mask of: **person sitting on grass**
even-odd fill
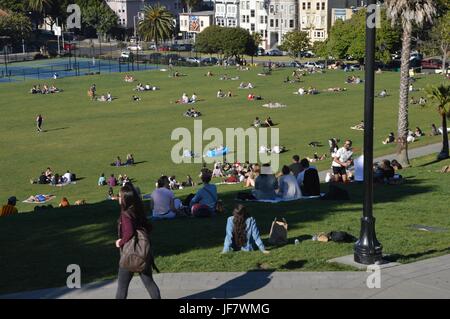
[[[253,123],[253,125],[256,129],[257,128],[261,127],[261,123],[262,124],[260,119],[258,118],[260,117],[256,117]]]
[[[416,137],[420,137],[425,135],[422,130],[418,127],[416,127],[415,130],[414,134]]]
[[[387,138],[381,143],[386,144],[390,144],[394,142],[395,141],[395,137],[393,132],[391,132]]]
[[[111,102],[113,98],[112,97],[111,93],[109,92],[108,92],[106,97],[106,101],[109,102]]]
[[[272,200],[276,199],[276,191],[279,187],[278,182],[276,178],[271,169],[270,164],[264,164],[261,169],[259,176],[255,180],[255,186],[252,193],[255,198],[259,200]]]
[[[413,97],[411,97],[409,103],[410,105],[414,105],[418,104],[418,101]]]
[[[271,118],[272,117],[268,117],[264,122],[264,124],[266,127],[270,127],[274,126],[274,124]]]
[[[107,184],[111,187],[113,187],[117,186],[117,181],[115,177],[114,178],[114,174],[110,174],[112,175],[108,178]]]
[[[436,136],[441,134],[439,130],[436,128],[435,124],[432,124],[431,127],[431,131],[430,136]]]
[[[153,219],[171,219],[175,218],[181,207],[181,201],[178,199],[176,199],[174,194],[170,189],[169,183],[170,184],[169,178],[166,176],[161,176],[157,182],[157,189],[152,192],[151,197],[151,210]]]
[[[197,102],[197,98],[198,98],[195,92],[194,92],[190,100],[191,103],[196,103]]]
[[[238,205],[233,211],[233,215],[227,219],[226,232],[226,236],[224,241],[224,245],[222,253],[225,253],[233,251],[253,251],[255,244],[263,254],[269,254],[260,238],[259,231],[254,218],[250,216],[244,205]]]
[[[201,179],[204,185],[201,189],[200,188],[190,202],[191,212],[194,217],[203,217],[214,216],[217,210],[215,210],[218,199],[217,189],[215,185],[210,184],[211,179],[212,175],[209,171],[202,174]]]
[[[388,94],[387,95],[387,91],[388,90],[384,89],[380,92],[379,97],[383,98],[387,96]]]
[[[102,173],[98,180],[98,186],[102,186],[107,185],[106,179],[104,173]]]
[[[17,208],[15,207],[17,202],[17,198],[14,196],[12,196],[8,198],[7,204],[2,206],[0,213],[0,217],[4,217],[9,216],[15,214],[19,213],[18,212]]]
[[[317,152],[315,153],[314,153],[312,158],[306,157],[309,162],[315,162],[324,160],[328,157],[326,156],[328,155],[324,154],[320,156],[319,156]]]
[[[395,171],[391,164],[389,160],[383,160],[380,165],[377,165],[375,169],[374,176],[374,181],[377,182],[382,183],[386,183],[395,176]]]
[[[119,156],[118,155],[114,163],[111,164],[111,166],[115,166],[118,167],[122,166],[122,164],[121,160]]]
[[[226,97],[231,98],[233,96],[231,91],[228,91],[227,95],[226,93]]]
[[[407,137],[407,143],[412,143],[416,141],[416,137],[414,133],[415,132],[409,131]]]
[[[216,98],[221,98],[225,97],[225,95],[221,89],[219,89],[216,96],[218,97]]]
[[[421,106],[424,106],[427,102],[425,98],[424,97],[420,97],[418,104]]]
[[[125,165],[127,166],[132,165],[136,164],[135,163],[134,159],[133,154],[127,154],[126,162]]]
[[[290,174],[291,172],[288,166],[284,165],[282,168],[282,175],[278,179],[279,188],[278,191],[277,196],[285,200],[293,200],[301,198],[302,194],[296,179],[294,175]]]
[[[391,162],[391,166],[393,167],[395,171],[400,170],[403,168],[401,164],[395,159],[394,158]]]
[[[187,178],[185,182],[182,182],[182,186],[185,187],[191,187],[195,186],[195,184],[191,176],[189,175],[187,175]]]
[[[112,200],[118,200],[119,198],[119,196],[114,194],[113,188],[111,186],[108,191],[107,199]]]
[[[136,101],[140,101],[141,99],[141,98],[135,95],[133,95],[132,98],[132,100],[136,102]]]
[[[71,206],[70,205],[68,199],[65,197],[63,197],[60,202],[58,207],[62,208],[67,207]]]
[[[222,166],[220,162],[218,162],[214,164],[214,168],[212,174],[213,179],[215,177],[224,177],[224,172],[223,174]]]

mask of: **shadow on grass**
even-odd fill
[[[68,265],[76,264],[81,267],[83,283],[115,278],[118,266],[119,252],[114,244],[117,237],[117,221],[120,211],[117,201],[106,201],[80,206],[73,206],[62,209],[48,209],[41,212],[20,214],[0,219],[0,241],[9,243],[11,238],[15,238],[14,244],[3,246],[0,252],[0,260],[8,260],[8,263],[0,263],[0,272],[2,276],[0,283],[0,294],[17,291],[26,291],[44,288],[66,286],[67,275],[66,270]],[[213,218],[164,220],[153,222],[152,240],[157,264],[159,257],[170,257],[196,250],[216,248],[218,255],[223,244],[226,222],[234,207],[237,191],[220,192],[221,198],[225,204],[226,212]],[[262,236],[267,237],[274,217],[285,217],[289,224],[289,229],[302,229],[305,223],[317,222],[327,219],[328,215],[344,214],[354,214],[355,221],[359,219],[362,211],[362,185],[340,185],[351,193],[351,201],[303,200],[276,204],[258,203],[245,203],[249,211],[255,218]],[[434,187],[427,185],[421,185],[421,181],[409,180],[404,185],[376,185],[375,190],[375,199],[377,203],[403,201],[416,195],[431,192]],[[298,238],[303,241],[311,238],[305,235]],[[266,271],[266,267],[260,266],[257,270]],[[44,269],[47,275],[41,276]],[[328,232],[334,229],[323,229]],[[296,238],[291,238],[289,244]],[[148,202],[145,202],[148,211]]]
[[[308,262],[305,260],[292,260],[281,266],[281,269],[290,270],[298,269],[303,268],[303,266]]]
[[[47,132],[56,131],[68,129],[70,127],[63,127],[59,128],[49,129],[43,131],[43,132]]]
[[[411,259],[417,259],[428,256],[433,255],[437,253],[450,253],[450,247],[449,247],[442,249],[438,250],[434,249],[425,251],[423,252],[405,255],[399,254],[392,254],[384,257],[382,258],[390,262],[403,262],[407,261]]]
[[[269,284],[272,278],[271,275],[276,269],[269,269],[269,270],[253,272],[247,272],[244,274],[231,280],[230,280],[219,286],[206,291],[194,294],[183,297],[182,299],[212,299],[221,298],[219,299],[228,298],[238,298],[243,296],[247,294],[260,289],[264,287]]]

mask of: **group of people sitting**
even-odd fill
[[[30,93],[33,94],[45,94],[58,93],[63,91],[59,89],[52,85],[50,87],[46,84],[45,83],[42,87],[42,89],[40,85],[35,85],[30,89]]]
[[[348,77],[345,83],[350,84],[359,84],[363,82],[360,78],[361,77],[353,75]]]
[[[418,100],[413,97],[411,97],[409,104],[414,105],[418,104],[418,105],[422,106],[426,105],[427,101],[424,97],[421,96]]]
[[[294,92],[294,94],[301,95],[314,95],[319,94],[319,91],[315,88],[314,87],[310,87],[307,89],[306,89],[302,87],[297,90],[299,91]]]
[[[263,154],[272,153],[278,154],[282,153],[286,151],[286,149],[284,146],[276,145],[272,146],[272,148],[267,147],[269,146],[261,145],[259,149],[259,153]]]
[[[139,83],[134,90],[135,91],[152,91],[159,90],[159,88],[155,86],[151,86],[150,84],[143,85],[142,83]]]
[[[186,93],[183,93],[182,97],[179,100],[175,101],[175,103],[180,104],[189,104],[196,103],[197,101],[197,97],[196,93],[193,93],[192,97],[190,99]]]
[[[222,75],[218,78],[221,80],[238,80],[241,78],[238,76],[232,77],[227,74],[223,74],[225,75]]]
[[[114,174],[111,174],[109,178],[107,180],[104,173],[102,173],[98,180],[97,185],[100,186],[104,186],[108,185],[110,187],[123,186],[127,183],[131,182],[130,178],[125,174],[124,175],[120,174],[119,174],[117,178],[116,178]]]
[[[106,95],[102,95],[96,99],[98,100],[96,101],[105,102],[110,102],[114,99],[113,98],[110,92],[109,91]]]
[[[259,119],[257,116],[253,122],[252,126],[256,127],[254,128],[265,127],[270,127],[274,126],[274,124],[271,118],[272,117],[267,117],[264,121],[264,122]]]
[[[32,184],[49,184],[53,186],[60,185],[64,185],[69,184],[76,181],[76,175],[68,170],[67,170],[65,174],[61,175],[57,173],[54,173],[50,167],[47,167],[46,171],[41,172],[40,176],[35,180],[31,179],[30,182]]]
[[[248,94],[247,99],[249,101],[262,100],[262,97],[258,95],[258,96],[253,93],[249,93],[251,94]]]
[[[127,154],[125,163],[124,161],[123,163],[121,159],[118,155],[114,163],[111,163],[111,166],[117,166],[115,167],[126,166],[130,166],[135,164],[135,160],[134,159],[133,154],[129,153],[131,154]]]
[[[134,77],[132,75],[126,74],[124,78],[124,81],[127,82],[134,82]]]
[[[380,163],[374,163],[373,167],[374,173],[373,179],[375,183],[380,183],[391,184],[398,180],[402,180],[402,176],[396,173],[402,168],[401,164],[396,160],[389,161],[385,159]]]
[[[238,88],[241,89],[253,89],[254,87],[252,83],[251,82],[247,83],[241,82]]]
[[[233,96],[231,91],[229,91],[225,94],[221,89],[219,89],[216,95],[217,98],[219,98],[232,97]]]
[[[187,117],[197,118],[198,117],[202,115],[200,111],[195,110],[195,108],[191,108],[187,110],[183,115]]]
[[[416,127],[414,132],[410,130],[408,132],[407,138],[407,142],[410,143],[414,142],[420,137],[425,136],[424,132],[418,127]],[[395,136],[393,132],[390,132],[387,138],[383,141],[381,142],[384,144],[391,144],[395,142],[396,141]],[[431,136],[433,133],[433,123],[432,127],[432,131]],[[435,129],[436,129],[435,125],[434,128]]]

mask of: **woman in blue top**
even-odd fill
[[[255,219],[248,214],[244,205],[238,205],[233,212],[233,216],[229,217],[227,221],[226,231],[226,235],[224,243],[223,253],[235,250],[250,251],[254,250],[253,245],[255,243],[259,250],[265,254],[269,253],[266,249],[260,237],[258,228],[257,228]]]

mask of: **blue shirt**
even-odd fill
[[[218,197],[217,193],[217,189],[215,185],[207,184],[205,184],[203,188],[199,189],[196,194],[192,199],[190,203],[190,207],[191,206],[198,203],[199,204],[210,206],[208,207],[213,211],[215,211],[215,208]]]
[[[276,198],[276,195],[275,190],[278,189],[278,182],[275,176],[272,174],[268,175],[262,174],[256,178],[255,183],[255,188],[253,194],[257,199],[267,199],[272,200]]]
[[[260,237],[258,228],[257,228],[255,219],[253,217],[249,217],[246,221],[246,233],[247,241],[244,246],[240,247],[242,251],[250,251],[254,250],[252,245],[255,244],[261,251],[265,251],[265,247]],[[226,236],[225,238],[223,252],[228,252],[233,250],[233,237],[234,221],[234,217],[232,216],[227,219],[226,232]]]

